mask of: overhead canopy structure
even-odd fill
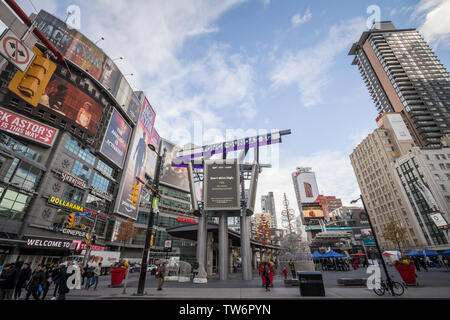
[[[424,254],[415,250],[414,250],[410,252],[405,254],[405,256],[424,256]]]
[[[346,256],[342,254],[336,252],[332,250],[331,250],[322,256],[324,257],[322,258],[345,258]]]
[[[430,250],[427,250],[427,249],[422,252],[427,256],[437,256],[440,254],[435,252],[434,252]]]
[[[439,255],[450,255],[450,250],[445,250],[447,251],[441,252],[440,251]]]
[[[315,253],[312,253],[313,258],[323,258],[324,256],[324,255],[317,251],[313,252]]]

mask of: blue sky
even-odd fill
[[[381,20],[392,20],[397,28],[418,28],[430,43],[443,64],[448,68],[450,61],[450,23],[447,18],[450,14],[450,1],[439,0],[343,1],[244,0],[204,1],[121,1],[93,0],[89,1],[23,0],[18,2],[28,14],[41,7],[64,19],[67,6],[74,4],[81,8],[81,31],[95,42],[102,36],[106,39],[99,44],[111,58],[124,57],[118,64],[124,73],[135,73],[129,80],[135,90],[143,90],[157,112],[156,127],[162,136],[176,141],[178,136],[194,136],[194,121],[206,132],[224,135],[227,129],[255,130],[264,129],[292,129],[292,135],[286,137],[281,145],[274,148],[272,153],[280,155],[274,162],[274,168],[265,170],[260,180],[258,195],[271,191],[275,192],[277,211],[281,210],[282,194],[286,192],[293,208],[298,213],[290,174],[298,166],[311,166],[316,173],[320,192],[341,197],[346,205],[360,193],[349,160],[349,155],[353,149],[367,134],[375,129],[377,113],[356,67],[351,65],[352,57],[347,55],[352,43],[358,40],[372,12],[367,13],[368,6],[378,5]],[[206,135],[203,140],[193,142],[209,142]]]

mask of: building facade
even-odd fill
[[[342,200],[333,196],[329,196],[319,195],[319,202],[321,205],[323,209],[324,213],[324,217],[327,218],[331,212],[341,207],[342,207]]]
[[[413,212],[409,206],[408,200],[402,192],[402,187],[396,179],[396,172],[390,164],[407,152],[416,145],[406,126],[400,113],[383,113],[377,120],[378,128],[361,142],[354,150],[350,156],[351,163],[366,206],[381,246],[385,249],[396,249],[393,243],[382,238],[382,232],[392,218],[407,230],[406,236],[405,249],[409,248],[424,247],[427,243]]]
[[[357,66],[379,112],[398,112],[402,114],[411,131],[411,135],[417,140],[420,147],[441,147],[440,138],[444,135],[450,133],[450,76],[448,72],[416,29],[396,29],[394,25],[389,22],[375,23],[371,30],[363,33],[358,42],[354,43],[348,54],[355,56],[352,64]]]
[[[272,219],[272,225],[276,228],[278,227],[276,210],[275,207],[275,203],[274,196],[273,192],[270,192],[266,195],[262,195],[261,198],[261,207],[262,213],[267,213],[271,215]]]

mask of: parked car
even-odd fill
[[[154,265],[149,265],[147,268],[147,272],[150,272],[157,269],[157,266],[153,264]]]
[[[141,271],[140,270],[140,266],[141,268],[140,264],[134,264],[130,266],[130,273],[137,272]]]

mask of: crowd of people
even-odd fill
[[[39,265],[32,271],[30,264],[22,261],[5,265],[0,275],[0,300],[29,300],[31,296],[35,300],[45,300],[53,284],[52,300],[65,300],[65,295],[70,291],[67,285],[68,278],[72,275],[73,271],[69,273],[68,269],[72,264],[71,260],[65,264],[56,264]]]

